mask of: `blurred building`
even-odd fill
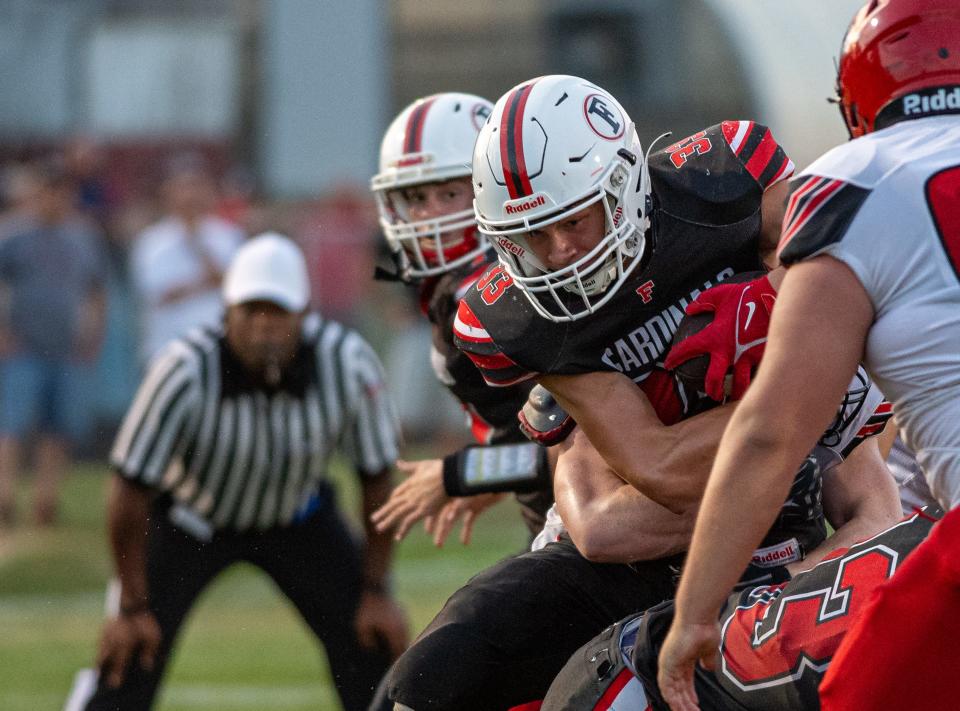
[[[482,4],[459,0],[396,0],[390,5],[394,48],[391,75],[395,107],[403,105],[426,92],[457,89],[496,99],[510,87],[530,77],[551,73],[570,73],[596,82],[619,98],[633,117],[644,145],[667,129],[677,139],[726,118],[752,118],[769,124],[800,167],[846,137],[838,112],[825,101],[833,93],[835,78],[833,59],[838,53],[843,32],[862,0],[814,0],[804,3],[781,3],[744,0],[488,0]]]
[[[394,112],[417,96],[455,88],[495,98],[515,83],[539,74],[565,72],[593,79],[623,99],[645,142],[667,128],[679,136],[722,118],[752,116],[769,123],[802,164],[843,137],[839,121],[823,100],[833,89],[833,63],[844,27],[861,0],[816,0],[802,4],[764,3],[753,0],[506,0],[392,0],[4,0],[0,5],[0,149],[86,130],[115,144],[147,146],[173,138],[206,144],[252,166],[268,193],[288,197],[312,195],[345,182],[364,184],[374,165],[380,132]]]
[[[751,118],[768,124],[799,167],[846,138],[836,108],[826,104],[836,79],[833,63],[846,24],[862,0],[811,0],[802,4],[751,0],[307,0],[0,0],[0,187],[14,185],[18,164],[78,136],[92,137],[99,151],[92,195],[100,195],[116,268],[110,279],[111,309],[101,391],[107,412],[121,411],[137,374],[121,365],[130,359],[131,309],[122,271],[124,240],[154,218],[159,168],[174,151],[197,150],[236,187],[220,213],[246,221],[248,230],[280,229],[300,240],[308,255],[318,307],[353,324],[379,313],[386,332],[390,329],[368,281],[377,230],[366,184],[376,169],[379,140],[389,120],[414,98],[439,91],[469,91],[494,100],[519,81],[547,73],[571,73],[596,82],[620,98],[636,122],[643,146],[666,130],[677,140],[722,119]],[[15,205],[15,195],[0,195],[0,208]]]
[[[172,141],[205,149],[214,159],[226,156],[252,166],[269,193],[286,196],[313,195],[345,179],[364,180],[376,153],[378,136],[389,109],[385,104],[386,18],[377,0],[47,0],[4,0],[0,5],[0,90],[6,98],[0,109],[0,141],[7,154],[82,130],[106,140],[135,189],[146,166]]]

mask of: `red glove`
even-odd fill
[[[705,380],[705,391],[710,398],[719,401],[724,400],[724,379],[732,365],[733,371],[731,399],[735,400],[742,397],[764,352],[770,316],[777,295],[767,276],[745,283],[722,283],[704,292],[685,309],[688,315],[710,312],[715,314],[713,320],[702,330],[671,347],[664,366],[671,371],[685,361],[705,354],[710,357]]]

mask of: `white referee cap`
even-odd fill
[[[274,232],[268,232],[249,239],[236,253],[225,275],[223,285],[223,299],[227,306],[260,300],[272,302],[288,311],[299,312],[306,308],[310,299],[310,289],[305,260],[299,247],[289,238]]]

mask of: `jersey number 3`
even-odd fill
[[[960,280],[960,166],[955,166],[936,173],[928,179],[925,188],[926,199],[943,247],[956,275]]]
[[[670,156],[671,161],[677,169],[681,168],[692,155],[702,155],[708,152],[712,149],[712,144],[705,131],[701,131],[678,142],[668,147],[666,151]]]
[[[491,305],[498,300],[512,283],[512,278],[507,274],[502,266],[498,266],[487,274],[479,279],[476,286],[477,290],[481,293],[481,297],[485,304]]]
[[[856,614],[867,601],[870,592],[892,575],[898,564],[898,554],[883,544],[823,563],[812,573],[810,590],[794,590],[787,596],[763,595],[755,604],[738,607],[724,625],[721,644],[723,673],[742,689],[761,688],[790,683],[800,678],[808,667],[822,674],[851,623],[850,613]]]

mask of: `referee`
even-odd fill
[[[325,647],[335,684],[345,710],[365,709],[389,662],[404,650],[407,642],[405,617],[388,592],[391,540],[366,524],[366,544],[358,546],[337,510],[325,475],[330,455],[338,445],[350,456],[362,480],[363,522],[390,494],[389,468],[397,456],[397,429],[377,356],[359,335],[337,323],[306,314],[309,292],[305,263],[299,249],[285,237],[267,233],[248,242],[238,252],[224,279],[225,318],[222,328],[195,331],[165,347],[153,361],[118,434],[110,459],[116,472],[109,500],[109,533],[119,586],[115,607],[102,632],[97,675],[90,675],[88,711],[149,709],[179,628],[197,597],[216,575],[237,561],[252,563],[270,575]]]

